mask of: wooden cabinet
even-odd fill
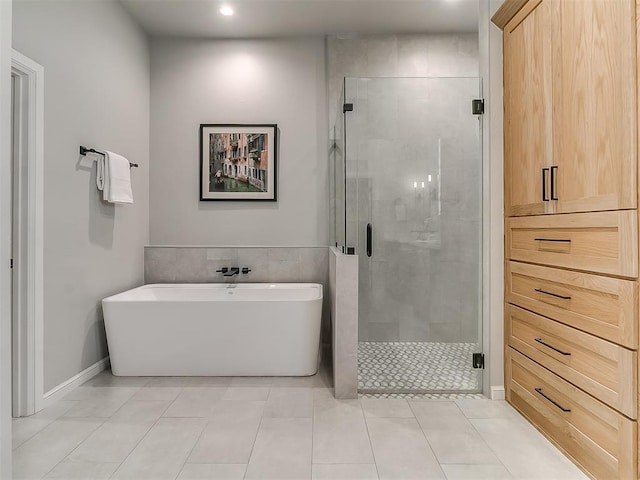
[[[528,215],[549,213],[551,207],[548,188],[551,158],[551,45],[546,26],[549,22],[549,0],[544,0],[538,3],[532,3],[511,22],[509,28],[505,30],[504,68],[505,84],[505,115],[510,121],[505,131],[505,204],[509,215]]]
[[[506,0],[492,19],[504,32],[505,255],[505,385],[507,400],[594,479],[638,479],[639,338],[638,167],[638,41],[640,0]]]
[[[509,378],[506,388],[507,399],[514,405],[530,420],[545,432],[549,438],[580,466],[596,478],[606,480],[628,480],[637,478],[637,423],[605,405],[513,349],[507,348],[505,363]]]
[[[509,345],[526,356],[569,381],[583,390],[632,419],[637,418],[637,400],[635,382],[628,379],[636,379],[637,352],[604,340],[589,334],[512,305],[507,305],[505,330]]]
[[[636,139],[637,133],[636,92],[636,51],[635,2],[631,0],[583,0],[577,1],[553,0],[552,9],[554,46],[553,61],[553,163],[559,167],[554,172],[555,195],[558,199],[553,207],[556,213],[637,208]]]
[[[536,263],[634,278],[638,275],[638,251],[637,214],[633,209],[607,212],[592,212],[579,214],[520,217],[508,218],[506,222],[506,254],[509,259],[532,263]]]
[[[638,349],[638,326],[636,321],[638,301],[638,283],[633,281],[541,266],[509,261],[507,265],[505,283],[505,299],[507,303],[521,307],[593,335],[616,343],[630,349]]]
[[[505,209],[508,216],[632,209],[637,208],[637,110],[628,106],[637,104],[636,89],[636,53],[635,2],[631,0],[530,0],[504,27],[505,151]],[[505,3],[523,3],[518,0]]]

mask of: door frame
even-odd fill
[[[13,388],[13,416],[30,416],[43,408],[44,378],[43,269],[43,218],[44,94],[44,68],[29,58],[12,49],[11,64],[11,74],[15,76],[19,99],[15,106],[17,130],[14,134],[16,141],[14,155],[14,188],[26,189],[25,195],[18,195],[13,209],[14,223],[25,238],[19,238],[13,262],[14,287],[17,291],[13,298],[25,308],[14,308],[13,321],[13,356],[18,388]]]

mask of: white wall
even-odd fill
[[[143,247],[148,241],[149,97],[149,57],[146,37],[118,2],[36,1],[14,1],[13,16],[13,47],[45,67],[44,176],[44,328],[45,392],[67,380],[107,355],[100,300],[111,294],[143,283]],[[119,152],[141,166],[132,171],[135,204],[128,206],[104,204],[95,186],[95,165],[79,163],[79,144]]]
[[[0,229],[0,479],[6,479],[11,478],[11,454],[12,450],[11,423],[11,319],[10,294],[11,273],[7,266],[11,257],[10,245],[11,239],[10,206],[11,202],[10,185],[10,166],[9,162],[11,145],[10,137],[11,131],[11,86],[10,82],[11,54],[12,6],[11,0],[2,0],[0,4],[0,72],[4,72],[0,77],[0,160]]]
[[[150,241],[157,245],[326,245],[328,241],[328,146],[324,40],[320,38],[280,40],[191,40],[157,39],[151,45],[151,156],[153,163],[150,179]],[[277,123],[279,128],[278,202],[199,202],[199,125],[207,123]]]

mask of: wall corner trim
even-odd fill
[[[44,394],[43,403],[44,408],[47,408],[57,401],[61,399],[73,390],[100,373],[108,367],[110,363],[109,356],[107,356],[87,368],[81,372],[55,387]]]

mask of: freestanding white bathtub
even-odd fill
[[[107,339],[113,375],[121,376],[307,376],[317,373],[322,303],[322,284],[237,284],[230,286],[223,284],[152,284],[133,289],[102,300]]]

